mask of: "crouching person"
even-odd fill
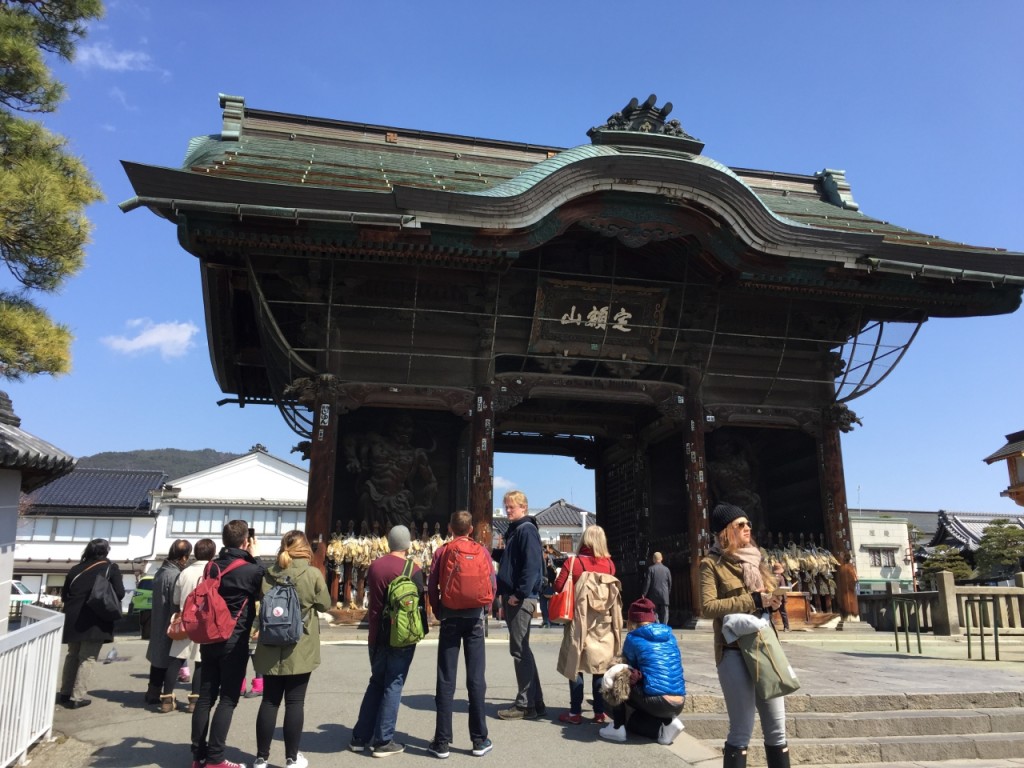
[[[602,688],[606,701],[612,705],[613,722],[599,730],[600,737],[611,741],[625,742],[627,732],[657,741],[665,745],[671,744],[684,728],[679,716],[685,703],[686,692],[680,653],[676,639],[669,627],[656,621],[655,605],[649,600],[642,598],[629,606],[628,619],[631,630],[624,641],[622,655],[625,663],[612,666],[603,677]]]

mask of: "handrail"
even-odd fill
[[[0,765],[4,768],[15,763],[23,764],[29,748],[40,739],[49,739],[52,730],[54,711],[53,699],[57,680],[64,615],[40,606],[27,605],[22,608],[21,626],[0,637],[0,715]]]
[[[992,607],[992,621],[995,655],[995,660],[1000,661],[999,644],[998,618],[996,600],[996,596],[986,595],[982,596],[964,596],[967,641],[968,647],[968,659],[973,658],[971,638],[971,606],[976,604],[978,608],[979,637],[981,653],[981,660],[986,660],[985,651],[985,632],[984,628],[986,619],[985,606],[990,603]]]
[[[905,637],[906,652],[910,654],[909,632],[910,614],[913,613],[915,620],[915,632],[917,640],[918,653],[923,654],[921,639],[920,622],[918,611],[918,605],[915,600],[906,598],[892,598],[892,608],[894,616],[894,631],[897,653],[900,649],[899,632],[900,619],[902,619]]]

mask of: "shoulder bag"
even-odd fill
[[[552,623],[564,624],[571,623],[574,615],[575,599],[575,591],[572,572],[574,556],[563,567],[568,569],[567,578],[561,591],[555,594],[550,598],[548,611],[549,619]]]
[[[110,564],[108,564],[102,575],[96,575],[89,595],[86,600],[86,604],[99,620],[111,622],[120,619],[122,615],[121,602],[118,598],[109,579]]]

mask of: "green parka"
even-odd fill
[[[295,584],[304,618],[304,632],[299,642],[292,646],[266,646],[258,641],[253,658],[253,667],[258,674],[276,676],[310,673],[320,665],[320,627],[317,612],[327,610],[330,606],[330,594],[322,574],[305,559],[294,559],[287,569],[282,569],[276,564],[267,569],[263,582],[263,594],[277,584],[280,578],[289,577]]]
[[[722,631],[723,618],[728,614],[739,613],[755,613],[756,607],[753,595],[744,584],[742,574],[742,566],[737,562],[728,560],[719,554],[710,554],[701,560],[699,567],[702,617],[713,619],[714,645],[716,665],[721,662],[725,643]]]

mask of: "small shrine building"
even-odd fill
[[[809,175],[727,167],[712,159],[655,98],[632,102],[583,134],[590,139],[572,148],[527,144],[251,109],[240,97],[221,95],[221,132],[192,139],[181,169],[123,163],[136,194],[122,209],[146,208],[175,224],[180,245],[199,260],[214,376],[233,403],[274,405],[302,439],[310,461],[307,532],[315,542],[352,526],[385,529],[400,521],[434,531],[457,507],[471,510],[480,539],[490,540],[494,452],[524,452],[572,457],[595,472],[597,522],[605,528],[627,594],[636,594],[648,555],[660,550],[674,572],[673,617],[698,616],[697,561],[709,546],[708,511],[721,499],[745,508],[761,544],[801,540],[841,555],[851,548],[840,438],[857,420],[846,405],[884,380],[928,318],[1013,313],[1024,285],[1024,254],[955,243],[904,229],[861,212],[842,171],[826,169]]]

